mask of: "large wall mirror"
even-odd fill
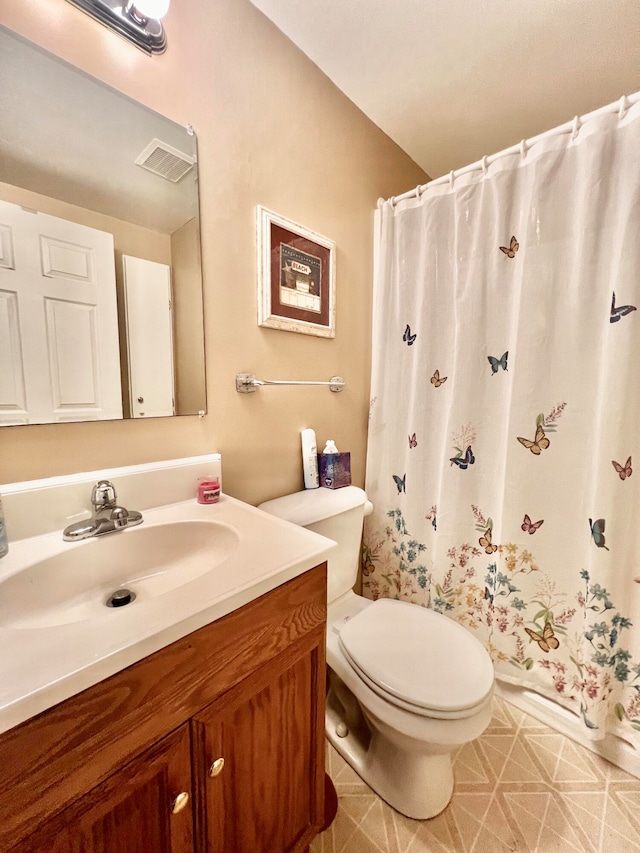
[[[193,132],[150,110],[0,26],[0,425],[8,425],[198,414],[206,410],[203,317],[196,140]]]

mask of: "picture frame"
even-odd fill
[[[335,242],[259,205],[257,209],[258,295],[258,326],[330,338],[335,337]]]

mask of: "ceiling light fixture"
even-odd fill
[[[166,37],[160,20],[167,12],[171,0],[68,0],[73,4],[130,41],[150,55],[164,52],[166,48]]]

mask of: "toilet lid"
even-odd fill
[[[485,701],[492,691],[494,676],[492,661],[483,645],[466,629],[450,618],[411,603],[388,599],[379,599],[347,621],[340,630],[339,644],[354,669],[375,685],[393,701],[393,696],[400,700],[403,707],[413,706],[446,714],[473,709]]]

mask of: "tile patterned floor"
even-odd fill
[[[417,822],[401,816],[375,795],[332,748],[328,747],[327,768],[337,789],[340,807],[333,825],[313,842],[310,853],[515,853],[640,853],[640,781],[500,699],[496,699],[491,725],[480,739],[461,748],[455,756],[454,769],[456,781],[453,799],[443,813],[430,821]]]

